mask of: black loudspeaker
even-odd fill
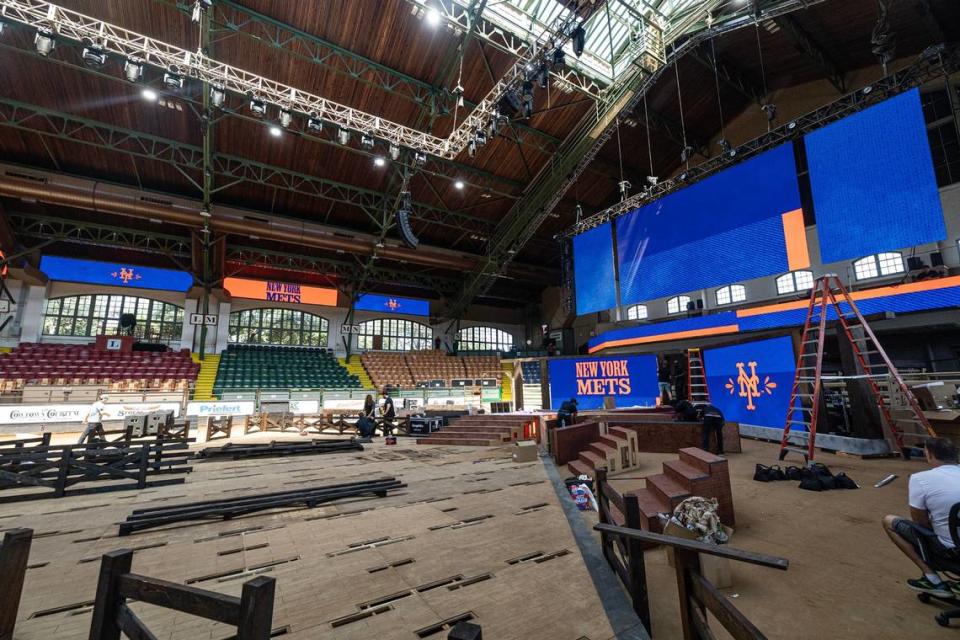
[[[398,213],[398,217],[400,228],[402,238],[405,244],[414,249],[418,248],[419,241],[410,224],[410,211],[406,209],[401,209]]]
[[[137,324],[135,315],[131,313],[125,313],[120,315],[119,320],[119,329],[121,334],[126,335],[132,335],[133,331]]]
[[[695,301],[696,303],[696,308],[701,311],[704,307],[704,303],[702,298],[700,298]]]
[[[694,311],[696,308],[696,304],[693,300],[689,300],[687,304],[687,311]]]
[[[931,266],[935,267],[939,267],[944,266],[944,263],[942,253],[938,252],[934,252],[930,254]]]
[[[913,256],[907,258],[908,268],[909,271],[921,270],[925,268],[926,266],[922,258],[917,256]]]

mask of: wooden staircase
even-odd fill
[[[611,427],[606,435],[601,435],[599,440],[589,443],[585,449],[579,452],[578,458],[567,463],[568,469],[573,476],[586,475],[595,478],[597,469],[602,467],[612,474],[637,466],[637,433],[631,429],[619,427]]]
[[[192,399],[195,401],[209,401],[214,399],[212,393],[216,378],[220,360],[220,355],[216,355],[206,354],[204,360],[200,360],[199,354],[193,353],[191,356],[193,360],[201,365],[196,381]]]
[[[362,364],[361,359],[359,355],[351,355],[349,359],[339,358],[339,363],[347,370],[349,374],[357,376],[364,390],[373,390],[375,387],[368,373]]]
[[[483,415],[465,416],[450,419],[450,424],[429,436],[416,439],[418,444],[476,446],[497,446],[520,439],[523,435],[524,425],[529,419],[521,416],[487,414]]]

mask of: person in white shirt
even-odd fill
[[[952,506],[960,501],[960,454],[956,444],[946,438],[931,438],[926,440],[924,447],[927,459],[933,469],[912,474],[909,481],[909,502],[911,519],[890,515],[884,517],[883,526],[888,535],[897,547],[923,571],[922,578],[908,580],[907,584],[912,589],[940,597],[951,597],[960,596],[960,583],[943,580],[931,566],[945,562],[960,563],[960,550],[954,546],[948,523],[949,513]]]
[[[89,408],[85,417],[82,421],[85,427],[77,443],[82,445],[93,432],[96,438],[105,438],[102,422],[104,418],[110,415],[105,409],[105,403],[109,398],[105,395],[97,399]]]

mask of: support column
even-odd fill
[[[230,302],[219,302],[219,312],[218,325],[215,332],[210,330],[209,334],[212,334],[213,340],[208,340],[208,349],[211,353],[216,354],[220,353],[227,348],[229,337],[229,321],[231,306]]]
[[[28,287],[24,302],[24,309],[20,320],[21,326],[20,342],[38,342],[42,334],[43,324],[43,317],[45,306],[47,290],[46,286],[38,286],[32,285]]]
[[[197,300],[189,298],[185,300],[184,307],[183,323],[180,341],[180,349],[189,348],[192,352],[196,349],[193,343],[196,330],[196,326],[190,323],[190,316],[197,312]]]

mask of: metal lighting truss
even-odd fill
[[[677,177],[660,182],[646,191],[635,195],[570,227],[564,234],[569,237],[596,227],[635,209],[685,187],[696,181],[779,145],[799,137],[858,111],[886,100],[892,96],[960,71],[960,45],[930,47],[910,66],[889,75],[858,91],[848,94],[832,103],[802,116],[736,148],[735,156],[719,155],[683,172]]]
[[[520,82],[528,64],[538,64],[545,51],[531,48],[529,58],[521,58],[461,124],[445,139],[392,122],[218,61],[205,55],[200,50],[193,52],[41,0],[2,0],[5,18],[36,28],[52,28],[59,37],[75,41],[96,43],[106,52],[124,57],[142,60],[146,64],[206,83],[219,85],[228,91],[257,98],[283,109],[314,117],[344,128],[359,131],[390,143],[449,159],[456,157],[466,146],[477,128],[484,126],[494,112],[496,106],[505,93]],[[563,42],[557,37],[567,37],[577,15],[571,13],[565,17],[558,34],[544,33],[537,41],[545,46],[548,41]]]

